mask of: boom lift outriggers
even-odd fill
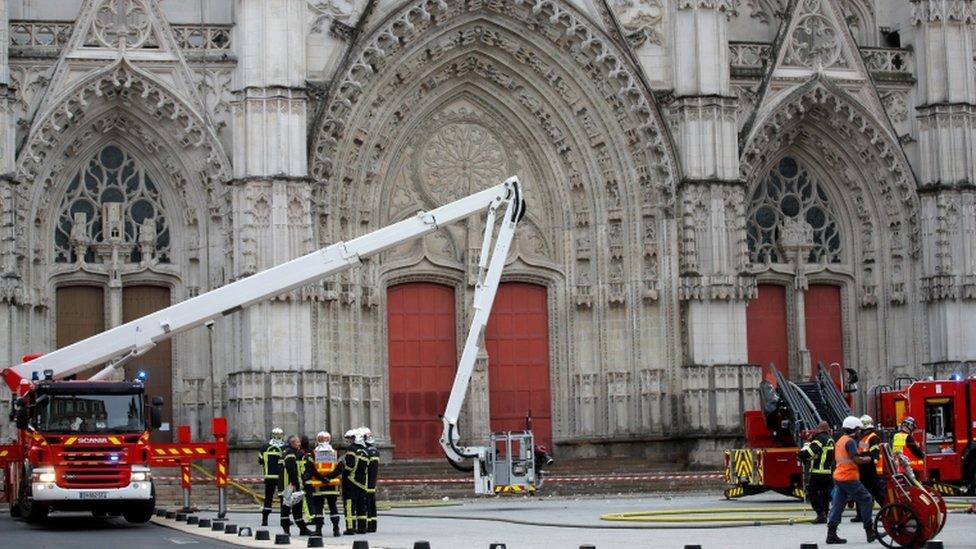
[[[6,467],[5,490],[13,512],[43,518],[51,508],[97,509],[93,504],[151,508],[154,495],[148,470],[150,447],[147,424],[142,418],[145,396],[140,383],[105,381],[110,374],[163,341],[216,319],[354,267],[364,259],[484,211],[487,216],[474,301],[475,317],[463,354],[448,409],[453,419],[445,448],[454,463],[475,455],[483,461],[488,452],[456,447],[456,421],[509,248],[526,207],[518,177],[512,177],[498,185],[343,243],[339,242],[96,335],[2,371],[2,377],[16,396],[11,416],[18,424],[18,442],[0,455],[0,466]],[[78,399],[88,402],[117,393],[134,396],[139,402],[129,405],[130,424],[111,431],[104,418],[105,410],[89,411],[101,421],[101,430],[82,431],[66,417],[54,417],[70,408],[74,417]],[[68,450],[88,450],[66,446],[82,443],[92,438],[106,460],[92,464],[71,461]],[[115,478],[112,485],[89,486],[68,482],[84,472],[86,466],[95,467],[98,479]],[[103,364],[103,368],[86,381],[66,381],[69,377]],[[483,462],[474,475],[482,486],[493,487],[494,481],[479,472],[486,470]],[[53,407],[54,394],[74,402]],[[503,218],[492,246],[495,221],[500,214]],[[73,436],[80,432],[110,435],[106,436]],[[141,522],[145,512],[134,521]],[[103,408],[111,405],[104,399]],[[137,490],[132,487],[140,478]]]

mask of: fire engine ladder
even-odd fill
[[[817,364],[817,376],[812,380],[794,383],[800,389],[814,406],[822,420],[827,422],[832,428],[836,429],[840,427],[844,418],[851,415],[851,411],[842,394],[821,364]]]
[[[776,389],[788,407],[792,416],[791,429],[794,439],[799,442],[801,431],[811,429],[817,426],[823,420],[816,405],[798,385],[786,379],[778,369],[772,368],[777,385]]]

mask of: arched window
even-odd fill
[[[812,236],[812,247],[807,258],[809,263],[839,263],[841,259],[841,241],[836,219],[830,208],[827,195],[818,181],[792,157],[784,157],[757,187],[752,196],[747,221],[747,237],[752,263],[785,263],[791,261],[782,248],[781,236],[786,223],[799,224]]]
[[[55,261],[62,263],[77,262],[81,255],[86,263],[103,263],[114,251],[123,263],[138,263],[153,257],[161,263],[169,263],[170,235],[167,221],[163,214],[158,187],[139,161],[114,145],[108,145],[95,154],[71,181],[61,202],[57,223],[54,229],[55,249]]]

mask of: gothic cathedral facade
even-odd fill
[[[871,389],[897,378],[976,374],[976,6],[967,0],[5,0],[0,5],[0,343],[3,364],[17,364],[24,353],[48,351],[327,245],[360,235],[518,174],[525,185],[530,208],[513,247],[466,405],[465,435],[522,427],[529,416],[540,439],[559,456],[644,455],[713,466],[741,433],[741,411],[758,405],[758,385],[768,367],[801,379],[822,364],[836,377],[849,367],[860,376],[857,410],[871,412]],[[260,444],[272,426],[304,433],[369,425],[394,458],[437,457],[439,421],[466,328],[483,220],[472,219],[378,256],[336,278],[280,296],[158,346],[127,369],[148,367],[150,391],[166,397],[165,421],[206,434],[211,416],[229,417],[232,444],[241,450]]]

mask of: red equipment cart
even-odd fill
[[[945,502],[939,493],[925,488],[915,477],[907,457],[901,454],[894,455],[888,444],[884,442],[881,446],[883,473],[885,484],[885,503],[875,517],[875,526],[879,542],[886,547],[920,548],[937,535],[944,527],[947,517],[947,510]]]

